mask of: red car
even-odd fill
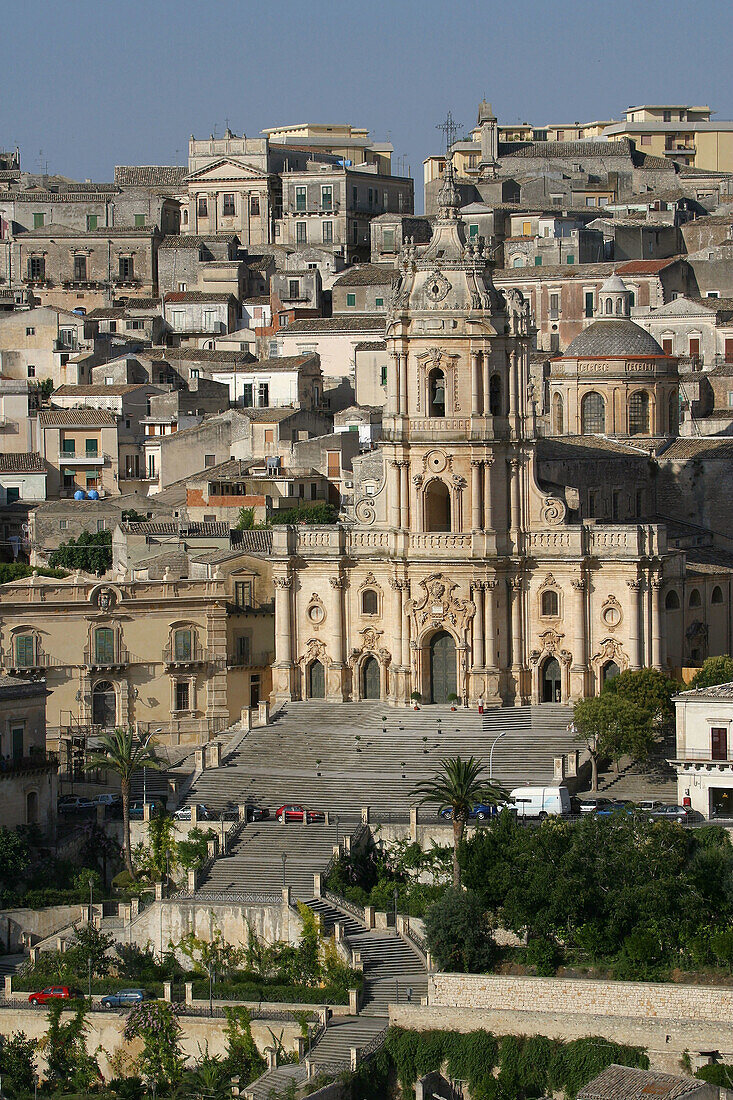
[[[53,987],[47,987],[38,992],[31,993],[29,996],[29,1002],[31,1005],[38,1006],[46,1003],[51,1000],[58,999],[72,999],[78,996],[75,992],[65,986],[55,986]]]
[[[325,822],[325,813],[305,809],[302,805],[284,805],[276,809],[274,816],[278,822],[289,821],[302,822],[306,814],[306,823],[311,822]]]

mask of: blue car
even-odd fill
[[[104,996],[101,1001],[101,1006],[106,1009],[135,1005],[140,1003],[146,999],[146,992],[142,989],[126,989]]]
[[[498,815],[505,806],[501,804],[497,806],[488,804],[478,803],[473,806],[468,815],[469,820],[474,819],[478,821],[483,821]],[[452,807],[444,807],[439,810],[439,816],[447,821],[452,819]]]
[[[611,800],[605,804],[597,806],[594,812],[596,816],[609,817],[613,814],[623,810],[628,815],[633,815],[637,810],[636,805],[628,800]]]

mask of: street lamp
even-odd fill
[[[284,850],[281,855],[282,863],[282,885],[284,889],[286,885],[286,868],[287,854]]]
[[[393,893],[394,906],[394,910],[395,930],[397,927],[397,914],[398,894],[398,890],[395,886]]]
[[[334,818],[336,829],[336,847],[339,848],[339,818],[337,814]]]
[[[493,755],[495,747],[499,740],[506,736],[508,731],[505,731],[500,734],[496,738],[492,744],[490,752],[489,769],[489,781],[491,782],[493,779]]]
[[[91,1005],[92,989],[92,965],[91,952],[88,957],[88,996]],[[93,880],[90,874],[89,881],[89,889],[90,893],[89,908],[89,920],[88,922],[91,929],[92,923],[93,893]]]

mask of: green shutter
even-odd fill
[[[356,298],[355,294],[347,294],[347,306],[352,307],[356,306]]]
[[[191,656],[191,630],[177,630],[175,633],[175,660],[190,660]]]
[[[569,266],[570,265],[574,264],[574,255],[572,254],[568,254],[566,258],[566,262]]]
[[[542,256],[538,255],[536,255],[534,259],[534,265],[537,266],[542,266]]]
[[[19,667],[32,667],[35,662],[35,652],[34,639],[32,635],[20,635],[15,638],[16,650],[16,665]]]
[[[112,628],[100,627],[95,630],[95,662],[98,664],[109,664],[113,663],[114,657],[114,633]]]

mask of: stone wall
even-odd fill
[[[259,938],[269,944],[279,941],[298,943],[302,930],[301,920],[296,910],[285,905],[251,905],[180,899],[172,899],[150,904],[119,936],[125,942],[134,942],[143,947],[149,943],[155,951],[166,950],[170,942],[177,943],[190,933],[209,942],[216,928],[220,929],[225,941],[237,947],[246,946],[251,926]]]
[[[23,908],[0,911],[0,943],[8,950],[13,952],[22,950],[22,933],[29,934],[33,943],[52,935],[84,917],[86,910],[85,906],[77,904],[56,906],[39,909],[31,909]]]

